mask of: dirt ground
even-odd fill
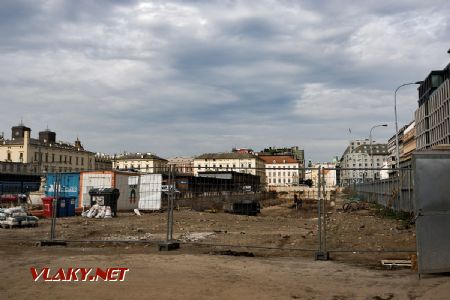
[[[0,291],[1,299],[42,298],[108,298],[113,299],[122,298],[124,293],[131,298],[196,299],[447,299],[450,292],[450,279],[449,275],[425,276],[419,280],[417,273],[409,269],[386,270],[381,267],[380,259],[408,259],[415,250],[414,226],[405,221],[380,216],[375,208],[348,213],[342,212],[340,204],[327,208],[327,248],[330,252],[331,261],[322,262],[314,261],[314,252],[318,247],[317,212],[313,206],[307,206],[299,210],[290,208],[290,202],[263,208],[261,214],[255,217],[234,215],[220,212],[201,212],[183,209],[174,212],[174,238],[182,242],[180,249],[169,253],[159,252],[156,243],[166,238],[167,212],[147,213],[139,217],[129,213],[120,213],[116,219],[86,219],[79,217],[57,219],[56,238],[69,241],[68,247],[36,247],[37,241],[48,239],[50,235],[50,220],[41,220],[38,228],[0,229]],[[125,282],[109,283],[105,282],[57,283],[33,282],[30,271],[30,266],[45,267],[128,267],[130,270]],[[253,257],[221,255],[242,252]],[[85,243],[80,240],[96,241],[91,243]],[[406,252],[383,252],[401,250]]]

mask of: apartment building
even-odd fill
[[[273,156],[258,156],[264,161],[265,165],[266,184],[269,186],[288,186],[297,185],[302,178],[300,178],[301,171],[299,162],[291,156],[271,155]]]
[[[382,168],[384,163],[388,158],[389,154],[387,144],[374,144],[370,145],[369,139],[357,140],[350,141],[349,145],[344,152],[341,158],[340,163],[341,170],[340,171],[340,182],[344,185],[362,182],[366,180],[375,180],[380,178],[379,171],[364,170],[364,168]],[[353,170],[346,170],[346,168],[350,168]],[[372,165],[372,156],[374,164]]]
[[[399,156],[400,154],[400,166],[404,166],[407,162],[410,162],[412,157],[412,153],[416,150],[416,139],[415,135],[416,135],[415,121],[412,121],[405,129],[402,136],[401,141],[402,146]]]

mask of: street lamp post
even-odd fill
[[[401,87],[409,85],[419,84],[419,85],[423,83],[423,81],[416,81],[418,82],[413,82],[405,83],[399,86],[395,89],[394,96],[394,102],[395,122],[395,126],[396,146],[396,168],[399,169],[399,147],[398,130],[397,111],[396,98],[397,92]]]
[[[370,149],[371,165],[372,170],[375,167],[374,166],[373,152],[372,143],[372,131],[374,128],[381,127],[386,127],[389,125],[385,124],[379,124],[381,125],[376,125],[371,128],[370,131],[369,137],[370,141]],[[375,170],[373,170],[372,171],[372,179],[375,179]]]

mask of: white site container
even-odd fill
[[[114,177],[114,172],[110,171],[94,171],[92,172],[81,172],[80,177],[80,195],[79,200],[80,206],[87,207],[91,207],[89,191],[94,188],[112,188],[114,185],[113,179]]]
[[[162,206],[161,200],[162,200],[162,174],[142,174],[139,179],[139,201],[138,208],[141,210],[160,210]]]
[[[89,191],[94,188],[118,188],[120,195],[117,204],[117,210],[122,211],[131,211],[138,207],[138,195],[133,196],[131,192],[133,190],[137,190],[138,186],[129,186],[129,177],[137,177],[136,174],[132,173],[112,171],[89,171],[87,172],[81,172],[80,179],[80,206],[90,207],[90,198]]]

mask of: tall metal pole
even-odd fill
[[[423,81],[416,81],[418,82],[413,82],[405,83],[397,87],[394,93],[394,102],[395,122],[395,126],[396,146],[396,168],[398,169],[400,168],[399,163],[399,147],[398,130],[397,111],[396,97],[397,93],[397,92],[401,87],[409,85],[419,84],[419,85],[423,83]]]
[[[168,179],[167,183],[168,189],[167,193],[168,199],[168,210],[167,229],[166,242],[170,242],[172,239],[173,233],[172,235],[173,223],[172,216],[173,218],[172,205],[171,199],[172,197],[171,186],[171,182],[172,168],[173,167],[169,166]]]

